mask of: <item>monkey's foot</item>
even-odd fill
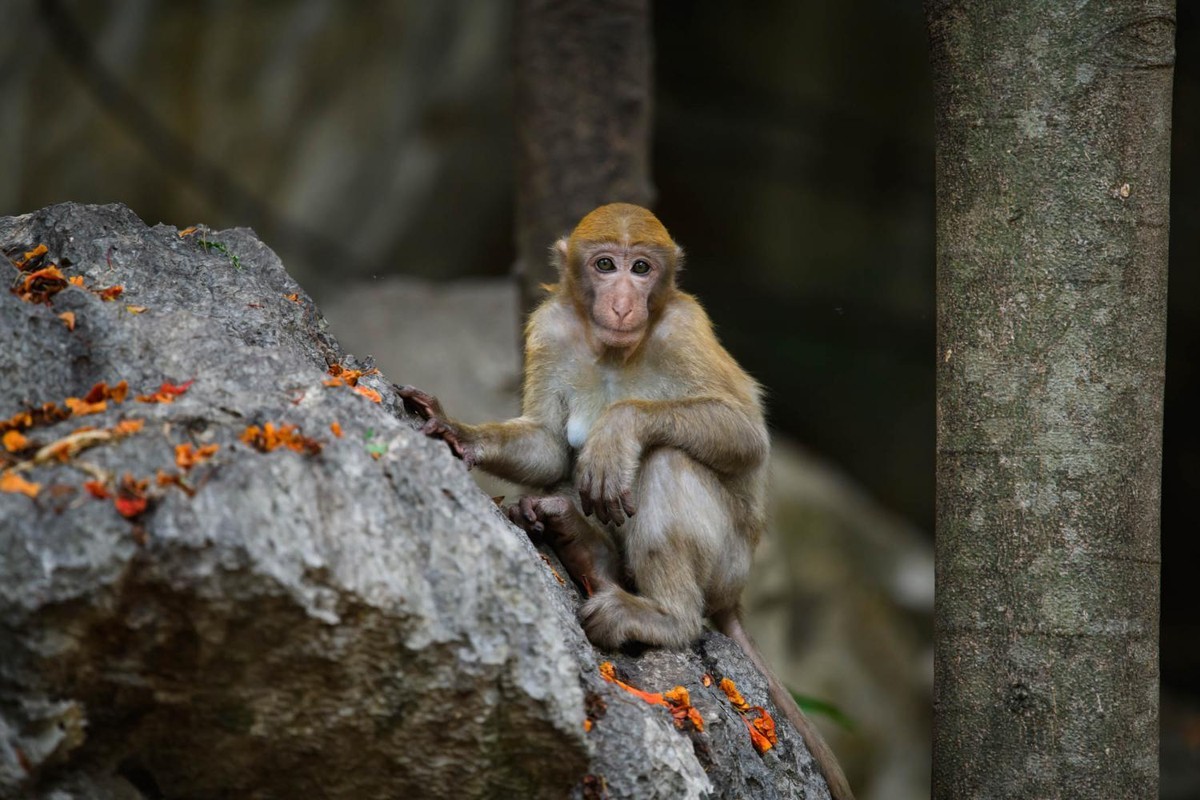
[[[570,499],[560,494],[541,497],[524,496],[507,509],[507,515],[512,522],[535,538],[542,538],[554,551],[575,582],[580,585],[587,596],[612,584],[615,579],[607,572],[615,560],[604,540],[597,534]]]
[[[554,495],[541,497],[524,496],[507,509],[507,515],[512,522],[530,534],[541,536],[549,530],[551,539],[572,538],[566,531],[570,526],[564,524],[575,510],[568,499],[562,496]]]
[[[587,637],[597,647],[612,650],[619,649],[626,639],[624,628],[620,623],[624,615],[624,608],[620,596],[620,588],[611,586],[590,596],[583,604],[580,610],[581,623]]]

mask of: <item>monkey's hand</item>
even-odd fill
[[[445,415],[436,397],[410,386],[396,387],[398,396],[402,398],[406,409],[424,419],[425,423],[421,429],[422,433],[432,438],[442,439],[448,445],[453,453],[465,463],[469,470],[478,462],[477,450],[468,439],[463,428]]]
[[[576,468],[577,482],[583,514],[594,515],[601,522],[622,525],[627,515],[632,517],[636,512],[632,489],[642,453],[642,445],[629,417],[632,410],[614,406],[597,421],[578,457]]]

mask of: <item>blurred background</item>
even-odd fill
[[[766,0],[751,5],[699,0],[654,3],[653,207],[690,256],[682,284],[704,300],[728,349],[766,386],[775,435],[775,524],[749,597],[753,629],[788,684],[844,714],[818,715],[862,798],[927,797],[929,785],[934,439],[934,307],[932,97],[920,0]],[[436,392],[451,413],[469,420],[503,417],[517,410],[519,301],[511,273],[515,255],[512,0],[226,2],[222,0],[112,0],[105,2],[0,0],[0,214],[19,214],[61,201],[127,204],[148,223],[254,228],[323,308],[336,338],[357,356],[373,355],[389,379]],[[1187,569],[1197,561],[1195,498],[1200,496],[1200,431],[1192,415],[1200,390],[1193,354],[1199,337],[1200,6],[1183,1],[1178,12],[1163,519],[1162,691],[1163,797],[1200,797],[1200,611]]]

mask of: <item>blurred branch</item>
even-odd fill
[[[339,243],[286,218],[265,201],[231,177],[227,171],[194,148],[187,140],[175,133],[148,108],[103,62],[79,24],[60,0],[40,0],[37,5],[38,15],[52,45],[86,90],[94,96],[99,106],[115,120],[152,158],[163,166],[166,173],[181,183],[193,186],[216,208],[228,218],[242,220],[268,238],[306,249],[340,252],[343,258],[350,257]]]

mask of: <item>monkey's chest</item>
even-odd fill
[[[566,426],[566,438],[571,448],[577,451],[582,448],[596,422],[611,404],[625,400],[640,399],[655,399],[651,386],[647,386],[637,375],[622,375],[614,370],[597,369],[579,375],[572,383],[573,392],[568,399],[568,416]]]

